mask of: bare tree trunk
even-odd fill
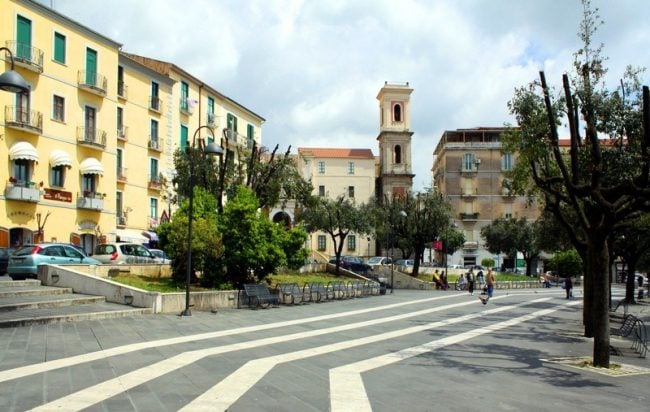
[[[590,240],[588,247],[589,270],[592,276],[593,284],[593,303],[591,306],[591,317],[592,322],[594,343],[593,350],[593,365],[599,367],[609,368],[610,359],[609,320],[609,309],[608,266],[609,261],[608,256],[608,244],[605,238],[601,235],[595,235]]]

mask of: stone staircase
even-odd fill
[[[13,281],[9,276],[0,276],[0,328],[63,322],[99,319],[127,316],[134,316],[153,312],[148,308],[139,308],[107,302],[104,296],[96,296],[73,293],[71,288],[52,287],[42,286],[39,280],[31,280]]]

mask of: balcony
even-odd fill
[[[102,97],[106,95],[107,87],[107,81],[106,77],[102,75],[95,72],[85,71],[78,71],[78,87],[85,90]]]
[[[125,227],[127,224],[127,217],[125,216],[116,216],[116,226],[119,227]]]
[[[459,214],[459,218],[462,220],[477,220],[479,216],[479,213],[477,212],[473,212],[475,213],[461,213]]]
[[[148,141],[148,148],[151,150],[155,151],[162,152],[162,143],[157,137],[155,138],[150,137]]]
[[[20,43],[16,41],[6,41],[6,47],[11,50],[14,58],[15,65],[22,67],[37,73],[43,73],[43,58],[44,54],[43,51],[28,44]]]
[[[117,136],[118,140],[125,141],[129,140],[128,139],[128,128],[127,126],[123,126],[117,129]]]
[[[208,126],[215,127],[217,126],[216,118],[216,114],[214,113],[207,113],[207,122]]]
[[[37,111],[29,110],[24,110],[20,107],[14,106],[5,106],[5,122],[6,126],[15,129],[38,135],[42,134],[42,113]]]
[[[83,195],[78,196],[77,201],[77,208],[83,209],[94,210],[102,210],[104,201],[104,195],[100,193],[90,192],[84,192]]]
[[[15,200],[33,203],[37,203],[40,201],[40,197],[41,193],[39,188],[35,187],[36,185],[32,182],[17,181],[15,182],[9,182],[5,189],[5,198],[8,200]]]
[[[116,174],[117,182],[120,183],[126,183],[127,181],[127,169],[125,168],[117,168]]]
[[[192,104],[190,103],[190,99],[186,98],[186,99],[181,98],[179,102],[179,107],[182,114],[188,115],[188,116],[193,114],[194,109]]]
[[[93,128],[81,127],[77,127],[77,143],[86,146],[90,147],[95,148],[105,149],[106,145],[106,133],[105,131]]]
[[[161,114],[162,112],[162,105],[163,103],[161,99],[157,96],[150,96],[149,101],[149,110],[150,110],[156,113]]]
[[[478,249],[478,245],[479,246],[477,241],[466,241],[463,245],[463,249],[466,250],[474,250]]]
[[[461,193],[461,197],[466,199],[470,199],[476,197],[477,195],[477,189],[463,189],[463,191]]]
[[[149,175],[148,180],[148,188],[154,190],[161,190],[162,188],[163,183],[163,179],[161,175],[159,174],[157,175]]]
[[[128,99],[128,86],[122,81],[118,82],[117,89],[117,95],[119,99],[126,100]]]

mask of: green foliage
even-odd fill
[[[229,279],[239,288],[246,283],[256,283],[263,280],[270,274],[275,272],[277,268],[287,263],[287,258],[282,248],[282,241],[284,228],[271,222],[266,216],[259,212],[259,203],[252,190],[243,186],[238,186],[232,199],[227,202],[219,221],[219,231],[223,237],[223,243],[226,250],[223,259]]]
[[[279,231],[282,248],[286,257],[288,270],[296,270],[303,265],[309,256],[309,251],[304,247],[308,236],[307,232],[300,226],[289,229],[279,225],[280,231]]]
[[[557,272],[560,277],[578,276],[582,273],[583,267],[582,259],[575,249],[570,249],[556,253],[552,259],[550,259],[547,265],[550,269]]]
[[[486,258],[488,257],[481,259],[481,265],[484,267],[491,268],[495,266],[495,260],[492,258]]]

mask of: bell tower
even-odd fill
[[[412,173],[411,140],[413,133],[410,129],[411,120],[410,115],[410,96],[413,91],[408,82],[395,84],[386,82],[377,95],[380,112],[380,129],[378,137],[380,158],[380,169],[377,195],[382,198],[387,195],[391,198],[406,195],[412,191],[414,174]]]

